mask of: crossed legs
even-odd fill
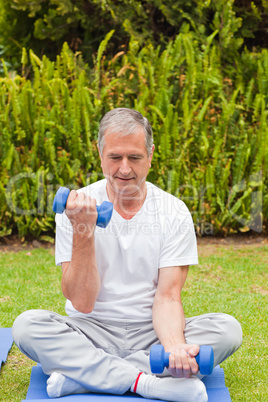
[[[150,399],[149,378],[153,382],[149,364],[149,354],[150,346],[158,341],[151,322],[140,324],[108,321],[101,323],[93,319],[63,316],[44,310],[30,310],[20,315],[15,321],[12,330],[14,341],[23,353],[33,360],[40,363],[45,373],[50,375],[55,372],[59,373],[91,392],[98,392],[118,394],[123,394],[132,387],[141,371],[149,376],[140,381],[140,386],[147,381],[143,387],[146,391],[146,396]],[[242,341],[242,332],[239,323],[231,316],[224,314],[208,314],[186,319],[185,339],[187,343],[208,344],[214,348],[215,365],[219,364],[238,349]],[[178,388],[178,394],[183,389],[182,380],[169,378]],[[157,378],[151,388],[159,390],[161,378]],[[165,370],[161,377],[169,377],[169,372]],[[184,400],[190,401],[189,395],[187,399],[176,399],[180,401]],[[164,388],[175,386],[166,384]],[[160,398],[165,399],[161,393]],[[156,398],[157,394],[150,397]],[[199,390],[200,386],[195,388]]]

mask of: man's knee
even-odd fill
[[[222,335],[223,339],[222,339],[226,347],[230,350],[230,354],[234,353],[241,345],[242,343],[242,329],[240,324],[233,316],[226,314],[222,314]]]
[[[40,311],[38,310],[30,310],[24,312],[16,318],[13,324],[12,330],[12,334],[14,341],[19,348],[23,350],[23,345],[28,344],[35,336],[35,332],[34,328],[38,321],[38,317],[40,317]]]
[[[233,346],[235,350],[239,348],[241,346],[242,342],[242,330],[241,326],[237,320],[232,316],[227,314],[224,314],[226,322],[226,335],[229,341]]]

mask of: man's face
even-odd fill
[[[144,191],[146,178],[148,174],[151,163],[154,147],[149,157],[148,156],[145,144],[145,132],[141,129],[134,134],[123,136],[116,133],[105,135],[105,144],[103,148],[103,153],[101,157],[101,164],[104,175],[108,182],[110,189],[118,196],[124,198],[132,198],[141,196],[143,189]]]

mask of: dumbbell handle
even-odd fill
[[[164,368],[169,366],[169,357],[170,353],[165,352],[163,345],[153,345],[150,352],[150,359],[151,371],[155,374],[159,374],[163,372]],[[208,375],[212,373],[214,366],[214,353],[212,347],[207,345],[200,346],[199,354],[195,357],[196,361],[199,366],[200,373],[203,375]]]
[[[98,215],[96,225],[100,227],[105,228],[108,224],[110,221],[112,215],[113,209],[113,205],[111,202],[105,201],[99,206],[97,205],[96,207]],[[54,198],[52,210],[56,213],[62,214],[66,208],[67,201],[70,191],[68,188],[64,187],[60,187],[57,192]]]

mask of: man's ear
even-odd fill
[[[101,167],[102,165],[102,158],[99,146],[97,146],[99,155],[101,162]]]
[[[149,167],[151,167],[151,162],[153,157],[154,149],[155,151],[155,146],[153,143],[151,152],[149,156]]]

